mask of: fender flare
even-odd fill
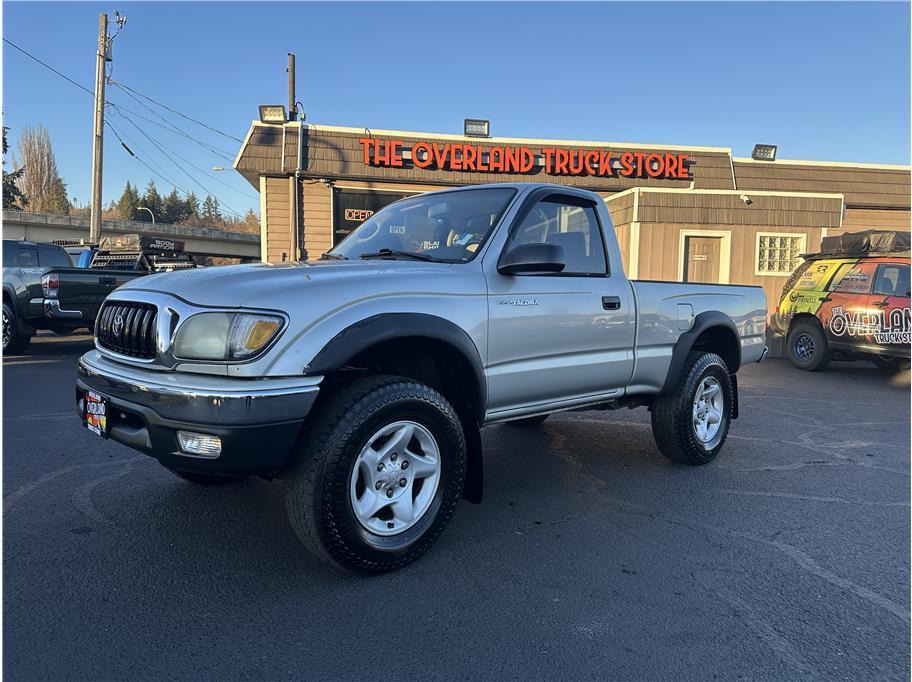
[[[671,361],[666,378],[659,395],[666,395],[672,392],[679,382],[685,366],[686,360],[697,338],[704,332],[712,328],[718,327],[728,330],[734,337],[737,348],[737,361],[728,368],[731,375],[735,374],[741,366],[741,355],[740,336],[734,323],[728,315],[719,311],[706,311],[697,315],[690,330],[681,334],[674,347]]]
[[[382,313],[364,319],[346,328],[334,336],[317,354],[304,370],[308,374],[324,374],[341,368],[354,357],[374,345],[396,339],[411,337],[425,337],[446,343],[459,351],[471,367],[477,383],[476,410],[479,423],[483,421],[487,399],[487,388],[484,367],[477,347],[467,333],[455,323],[438,316],[422,313]]]

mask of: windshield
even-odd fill
[[[327,256],[352,259],[365,258],[410,258],[455,263],[466,262],[472,259],[498,222],[515,193],[513,188],[482,188],[474,190],[443,192],[416,196],[393,203],[366,220],[330,252]]]

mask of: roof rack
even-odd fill
[[[846,232],[841,235],[828,236],[822,239],[819,252],[801,255],[807,260],[848,256],[893,256],[904,253],[908,253],[912,247],[912,239],[909,232],[903,231],[872,230],[857,232]]]

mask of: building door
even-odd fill
[[[684,243],[684,260],[683,281],[688,282],[719,283],[722,237],[686,236]]]

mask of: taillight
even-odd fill
[[[46,298],[56,298],[58,294],[59,284],[59,276],[55,273],[49,273],[42,276],[42,283],[43,293]]]

